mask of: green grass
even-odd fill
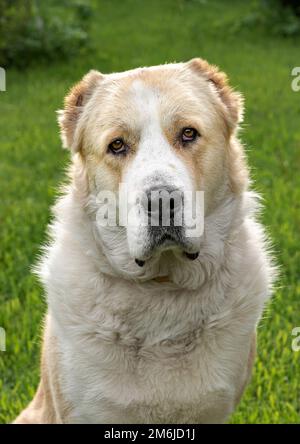
[[[93,14],[90,36],[92,50],[84,56],[54,64],[33,66],[25,71],[7,70],[7,92],[0,92],[0,184],[1,196],[0,219],[0,326],[5,328],[7,336],[7,352],[0,352],[0,422],[10,422],[31,398],[38,383],[38,371],[41,322],[45,308],[42,289],[30,272],[31,265],[36,261],[40,246],[45,239],[45,231],[49,218],[49,208],[55,199],[56,189],[64,174],[69,154],[61,149],[56,123],[55,110],[61,107],[63,97],[70,85],[92,67],[107,72],[201,56],[218,65],[228,73],[234,86],[244,93],[246,100],[245,122],[241,135],[246,145],[256,189],[265,197],[265,210],[262,218],[270,233],[281,269],[281,275],[273,301],[260,325],[258,339],[258,353],[253,378],[240,405],[230,420],[234,423],[300,423],[300,353],[291,351],[292,329],[300,324],[299,244],[300,160],[300,94],[291,90],[291,68],[300,65],[299,41],[270,36],[268,32],[246,29],[233,32],[231,24],[247,12],[247,1],[152,0],[148,2],[135,0],[98,2]]]

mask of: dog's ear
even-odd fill
[[[81,150],[81,137],[76,130],[78,125],[77,124],[85,106],[93,94],[95,88],[104,77],[101,73],[95,70],[92,70],[83,77],[81,81],[73,86],[65,98],[64,103],[64,109],[58,111],[58,119],[63,145],[64,148],[68,148],[75,152]]]
[[[215,65],[210,65],[207,61],[200,58],[195,58],[187,62],[188,67],[211,83],[216,91],[219,97],[225,106],[227,120],[230,130],[234,130],[243,118],[243,99],[240,93],[236,92],[229,86],[226,74],[222,72]]]

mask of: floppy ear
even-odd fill
[[[195,58],[187,62],[189,68],[206,79],[212,84],[219,96],[219,97],[225,106],[227,113],[227,121],[231,130],[235,129],[242,120],[243,118],[243,99],[241,94],[235,91],[229,86],[227,77],[225,73],[219,71],[218,67],[214,65],[210,65],[207,61],[200,58]]]
[[[81,139],[80,135],[76,133],[77,124],[84,107],[91,97],[95,88],[104,76],[99,72],[95,70],[92,70],[84,76],[80,82],[73,86],[64,101],[64,109],[59,111],[58,112],[58,120],[64,149],[65,148],[69,148],[74,152],[81,150]]]

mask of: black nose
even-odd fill
[[[147,200],[145,207],[148,214],[148,224],[152,226],[171,226],[178,225],[182,225],[181,221],[182,213],[183,196],[181,191],[167,187],[157,188],[148,190],[146,194]]]

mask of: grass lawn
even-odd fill
[[[36,65],[24,71],[7,70],[7,92],[0,92],[0,185],[1,195],[0,218],[0,327],[5,327],[7,338],[7,352],[0,352],[0,423],[10,422],[32,397],[38,382],[41,322],[45,309],[42,289],[30,272],[31,265],[36,261],[50,215],[49,209],[55,198],[57,186],[61,182],[69,156],[60,147],[55,111],[61,107],[63,98],[68,88],[92,67],[107,72],[173,61],[183,61],[199,55],[220,66],[229,74],[232,84],[245,95],[246,103],[245,121],[241,135],[246,145],[255,188],[265,197],[265,209],[262,220],[268,227],[281,268],[281,275],[276,293],[259,327],[258,352],[253,378],[238,408],[230,420],[234,423],[300,423],[300,352],[293,352],[291,348],[293,327],[300,326],[300,254],[299,250],[300,204],[300,94],[291,90],[291,71],[294,66],[300,66],[300,41],[271,36],[268,32],[246,29],[234,30],[233,24],[247,12],[248,2],[213,0],[205,2],[197,0],[111,0],[98,2],[93,14],[90,33],[92,50],[83,56],[53,64]]]

